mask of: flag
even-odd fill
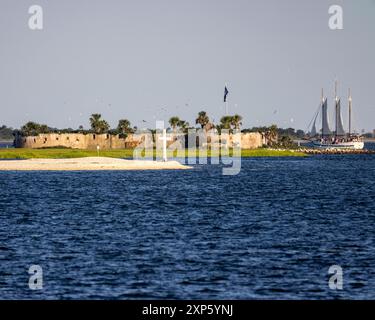
[[[227,96],[229,92],[226,86],[225,85],[224,94],[224,102],[226,102]]]

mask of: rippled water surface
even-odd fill
[[[13,148],[13,142],[4,142],[0,141],[0,149],[5,148]]]
[[[354,156],[320,156],[304,158],[243,159],[241,173],[236,176],[222,176],[218,166],[198,166],[189,171],[67,172],[0,172],[0,299],[22,298],[94,298],[125,299],[136,298],[237,299],[267,298],[271,299],[330,298],[375,298],[375,170],[375,156],[370,155]],[[342,266],[344,273],[344,290],[337,292],[328,289],[328,267],[335,264]],[[28,267],[33,264],[42,265],[44,276],[44,288],[40,291],[31,291],[28,287]]]

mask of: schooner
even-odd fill
[[[335,83],[335,130],[331,131],[329,123],[328,112],[328,106],[327,97],[324,97],[323,88],[322,91],[321,102],[319,110],[315,116],[310,134],[311,137],[315,138],[312,142],[314,147],[322,149],[353,149],[358,150],[364,148],[364,143],[362,137],[352,132],[352,101],[351,92],[349,88],[348,102],[349,118],[348,133],[345,132],[341,113],[341,100],[337,94],[337,80]],[[321,114],[321,131],[319,135],[317,131],[316,125],[319,114]]]

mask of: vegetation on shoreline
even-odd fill
[[[308,156],[304,153],[299,151],[289,150],[288,149],[282,150],[276,150],[264,148],[260,148],[258,149],[252,149],[242,150],[242,157],[304,157]]]
[[[0,141],[12,141],[14,139],[13,132],[14,130],[11,128],[5,126],[5,125],[1,125],[3,126],[0,126]]]
[[[55,148],[43,149],[17,149],[0,149],[0,159],[20,159],[43,158],[47,158],[52,159],[90,157],[94,157],[98,155],[97,150],[86,150]],[[263,148],[258,149],[248,150],[242,150],[242,157],[280,157],[291,156],[295,157],[300,156],[306,156],[304,153],[291,150],[275,150]],[[133,158],[133,149],[115,149],[113,150],[100,150],[99,155],[104,157],[123,158]],[[194,150],[185,150],[185,156],[194,157]],[[170,152],[169,157],[174,156]],[[207,156],[211,156],[210,151]],[[157,154],[154,150],[154,156]],[[198,155],[198,151],[196,151],[196,155]],[[158,154],[159,158],[162,154]]]

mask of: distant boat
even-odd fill
[[[352,99],[350,89],[349,90],[349,95],[348,99],[349,105],[349,128],[348,133],[345,132],[341,114],[341,101],[337,95],[337,81],[335,84],[335,131],[331,131],[329,126],[328,111],[328,106],[327,99],[324,95],[322,89],[322,98],[319,110],[316,114],[313,123],[310,133],[310,137],[312,137],[312,146],[321,149],[347,149],[360,150],[364,148],[364,143],[363,138],[359,135],[352,133]],[[319,135],[316,128],[317,118],[321,112],[321,131]]]
[[[345,149],[358,150],[362,150],[364,147],[364,142],[362,141],[358,141],[352,140],[354,141],[347,141],[332,143],[327,142],[313,141],[313,145],[315,148],[324,149]]]

